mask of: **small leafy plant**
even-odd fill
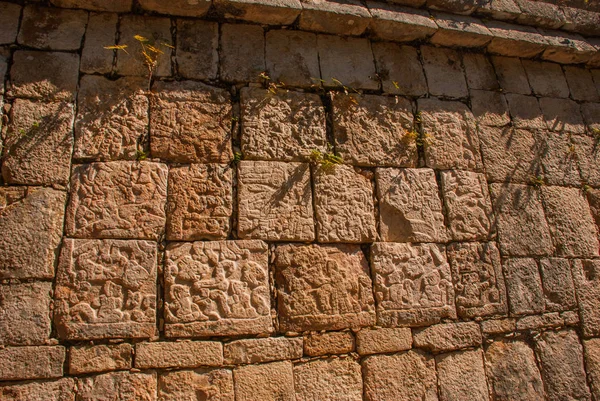
[[[232,164],[235,165],[239,164],[240,161],[243,160],[243,156],[241,152],[234,152],[233,158],[232,160]]]
[[[261,80],[263,85],[267,90],[269,93],[273,94],[277,94],[279,89],[281,89],[285,87],[284,83],[280,81],[276,82],[273,80],[271,78],[266,72],[262,72],[258,75]]]
[[[310,161],[315,165],[320,165],[324,170],[329,170],[333,169],[335,165],[339,165],[343,163],[343,160],[341,156],[337,155],[330,149],[327,150],[329,151],[325,152],[318,150],[313,150],[310,155]]]
[[[530,185],[531,183],[534,187],[539,188],[542,186],[546,185],[546,183],[545,178],[541,175],[537,175],[539,176],[531,176],[530,179]]]
[[[136,153],[136,160],[138,161],[142,161],[147,159],[147,153],[142,150],[137,150]]]

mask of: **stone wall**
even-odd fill
[[[430,1],[420,10],[384,4],[260,2],[104,1],[52,0],[53,5],[0,2],[0,65],[2,110],[0,224],[0,400],[238,400],[600,400],[600,68],[594,33],[541,30],[449,14],[429,18]]]

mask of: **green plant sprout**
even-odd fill
[[[260,72],[259,77],[262,81],[262,83],[265,88],[269,93],[273,94],[277,94],[279,89],[281,89],[285,87],[284,83],[280,81],[276,82],[272,80],[270,76],[265,72]]]
[[[235,165],[239,164],[240,161],[243,160],[243,156],[241,152],[234,152],[233,158],[232,160],[232,164]]]
[[[147,159],[147,153],[142,150],[137,150],[136,153],[136,160],[138,161],[142,161]]]
[[[310,156],[310,160],[313,164],[321,166],[325,170],[331,170],[335,165],[339,165],[343,163],[343,160],[341,156],[334,154],[328,145],[328,151],[324,152],[316,149],[311,152]]]
[[[539,188],[542,186],[546,185],[546,183],[545,178],[541,175],[537,175],[539,176],[531,176],[529,181],[534,187]]]

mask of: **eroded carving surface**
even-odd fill
[[[82,378],[77,382],[77,399],[86,400],[136,401],[157,401],[156,392],[157,388],[156,373],[131,373],[123,371]]]
[[[200,400],[234,401],[233,377],[231,370],[220,369],[216,370],[172,371],[160,376],[158,383],[160,401]]]

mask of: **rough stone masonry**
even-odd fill
[[[17,0],[0,2],[0,170],[0,399],[8,401],[409,401],[600,400],[600,5],[596,0],[552,3],[543,1],[393,0],[388,3],[314,0]]]

